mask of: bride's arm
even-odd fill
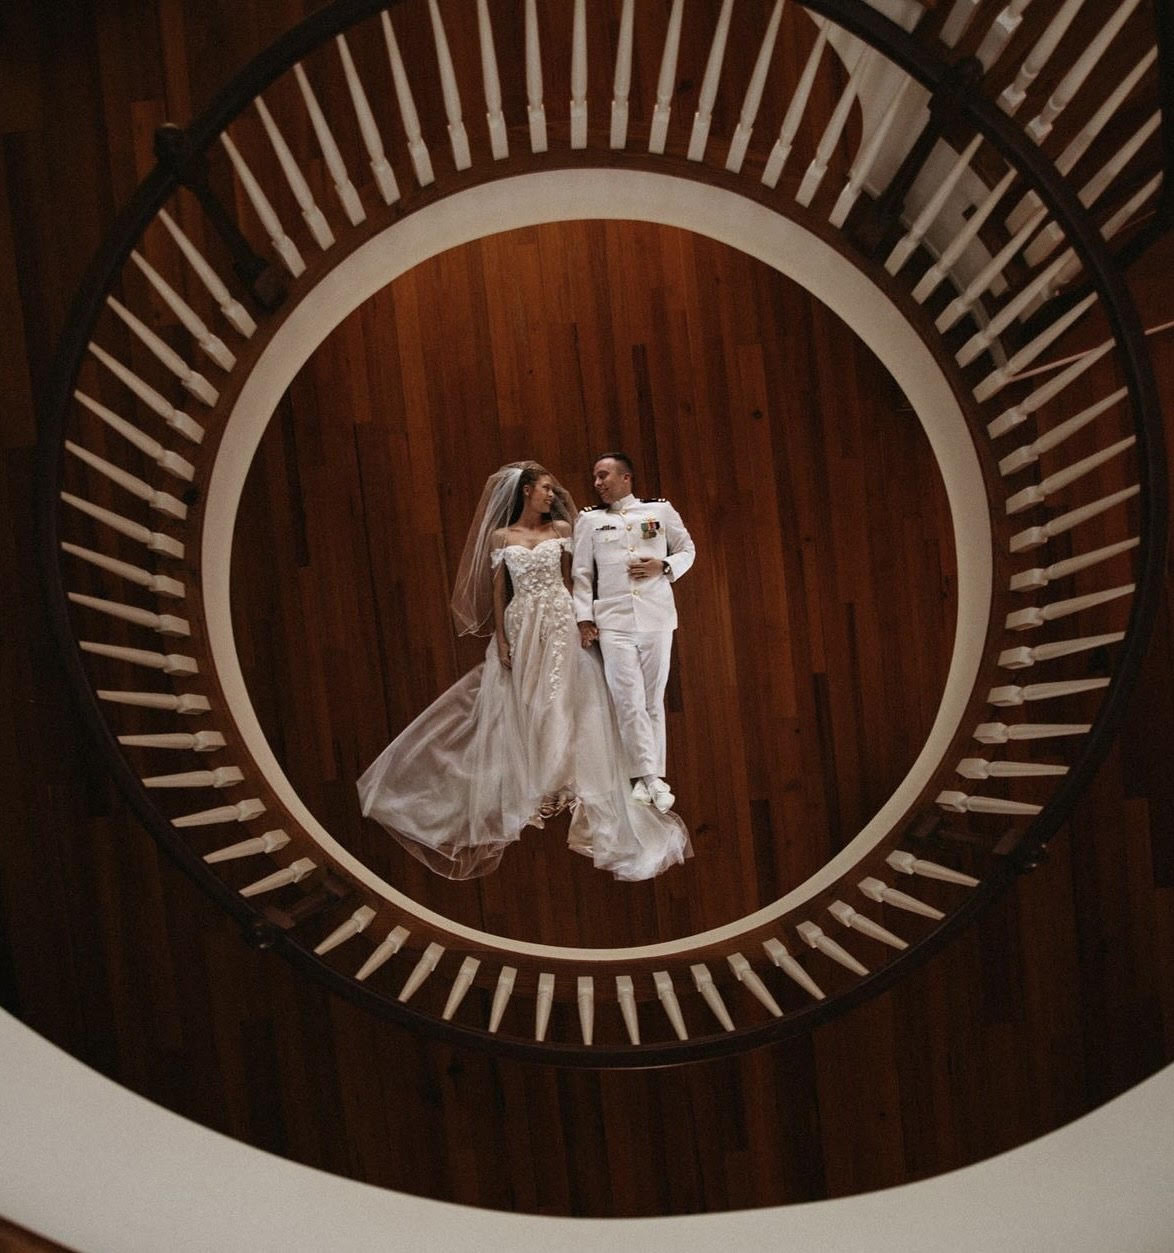
[[[564,584],[569,594],[573,595],[573,586],[571,570],[572,556],[571,551],[564,547],[561,553],[561,573]],[[555,521],[554,525],[557,535],[564,540],[570,537],[572,532],[571,525],[561,519]]]
[[[504,627],[504,613],[509,600],[508,573],[503,559],[497,563],[493,576],[493,608],[496,640],[499,659],[504,669],[511,669],[511,661],[510,650]],[[493,535],[493,546],[495,550],[503,548],[506,542],[505,531],[501,529]]]

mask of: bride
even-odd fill
[[[540,827],[558,811],[570,810],[569,846],[621,880],[653,878],[691,854],[688,834],[679,817],[632,800],[619,734],[601,666],[593,651],[582,650],[570,592],[570,538],[575,509],[568,492],[538,463],[524,462],[504,466],[488,479],[464,549],[451,606],[462,634],[492,634],[485,659],[418,716],[365,771],[357,783],[363,814],[376,820],[411,853],[446,878],[463,879],[490,874],[526,825]]]

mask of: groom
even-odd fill
[[[654,804],[662,812],[668,811],[676,800],[665,779],[666,742],[663,705],[677,616],[671,585],[693,565],[695,546],[677,511],[665,500],[639,500],[633,493],[634,466],[626,453],[614,452],[602,455],[593,466],[594,488],[602,504],[582,511],[575,527],[572,568],[575,611],[583,648],[599,640],[608,687],[613,700],[635,801]]]

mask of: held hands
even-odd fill
[[[657,557],[647,557],[639,559],[635,559],[629,563],[628,570],[631,577],[638,580],[645,580],[663,572],[664,561]]]
[[[577,624],[579,629],[581,646],[584,648],[590,647],[598,638],[599,634],[598,629],[593,622],[587,621],[582,621]]]

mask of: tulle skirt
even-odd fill
[[[466,879],[491,873],[526,826],[541,827],[546,819],[565,809],[570,811],[569,846],[621,880],[643,880],[657,875],[691,855],[688,832],[678,816],[632,801],[618,729],[597,651],[581,649],[569,596],[554,601],[515,597],[507,609],[505,622],[513,668],[503,668],[492,640],[485,659],[426,709],[386,748],[357,781],[362,810],[432,870],[448,878]]]

